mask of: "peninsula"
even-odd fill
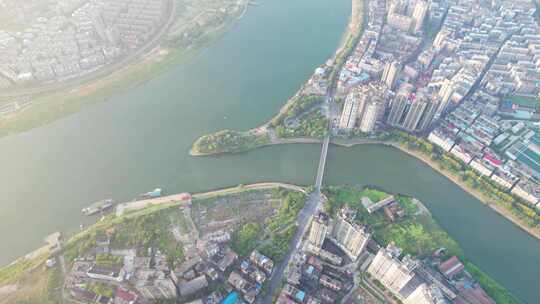
[[[227,130],[203,136],[192,145],[191,156],[244,152],[254,148],[277,144],[320,143],[326,138],[333,144],[347,146],[362,144],[382,144],[392,146],[420,159],[535,237],[540,238],[540,142],[537,122],[540,88],[523,87],[523,81],[533,83],[539,80],[529,73],[521,80],[508,74],[505,69],[527,69],[535,60],[536,53],[528,50],[538,45],[537,39],[522,33],[529,30],[540,35],[540,27],[535,18],[536,4],[525,0],[519,8],[510,1],[487,4],[468,2],[427,4],[424,0],[402,5],[384,1],[354,0],[352,17],[342,44],[332,59],[316,69],[313,75],[270,121],[257,128],[243,132]],[[500,21],[511,14],[519,29],[500,27]],[[519,50],[523,50],[523,60],[514,59]],[[475,18],[486,28],[480,29],[471,20]]]

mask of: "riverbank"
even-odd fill
[[[458,186],[463,190],[473,196],[487,206],[488,206],[501,215],[535,238],[540,239],[540,228],[534,228],[524,223],[522,219],[513,214],[508,210],[498,205],[494,200],[478,190],[471,187],[466,183],[457,175],[452,172],[441,167],[440,163],[418,150],[413,150],[397,142],[390,142],[378,140],[372,140],[356,139],[358,140],[340,141],[331,141],[332,144],[348,148],[359,145],[383,145],[397,149],[404,153],[421,161],[440,174],[444,176]],[[303,143],[305,139],[300,139],[295,143]],[[292,143],[294,139],[289,142]]]
[[[243,0],[239,2],[240,8],[237,13],[224,20],[221,24],[205,32],[187,47],[175,47],[161,41],[157,42],[155,46],[144,53],[132,58],[113,71],[101,72],[85,81],[76,81],[72,84],[63,86],[57,91],[48,91],[32,93],[31,106],[23,111],[18,112],[5,117],[0,117],[0,137],[21,133],[52,122],[75,113],[89,106],[106,101],[112,96],[126,90],[140,85],[191,59],[203,49],[224,35],[239,20],[243,17],[248,10],[251,0]],[[166,30],[162,36],[167,36]]]
[[[442,167],[440,163],[433,159],[429,156],[418,150],[413,150],[397,142],[386,141],[374,139],[353,139],[351,140],[341,139],[331,140],[331,144],[348,148],[360,145],[384,145],[398,150],[421,161],[440,174],[444,176],[458,186],[463,190],[473,196],[485,205],[489,207],[535,238],[540,239],[540,228],[531,227],[520,218],[507,209],[500,206],[491,198],[477,189],[471,187],[456,174]],[[299,144],[318,144],[322,143],[322,139],[306,137],[294,138],[279,138],[272,132],[264,129],[270,138],[269,142],[258,145],[254,145],[254,149],[274,145]],[[205,154],[198,154],[207,156],[221,153],[207,153]],[[246,152],[249,150],[244,150],[241,152]],[[191,155],[197,156],[196,153]]]
[[[402,145],[395,143],[377,143],[393,147],[421,161],[436,171],[450,180],[466,192],[470,194],[487,206],[488,206],[501,215],[535,238],[540,239],[540,228],[534,228],[524,223],[522,219],[513,214],[508,210],[500,206],[492,199],[478,190],[471,187],[461,180],[459,176],[441,167],[439,163],[419,151],[414,151],[402,146]]]

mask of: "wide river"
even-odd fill
[[[147,83],[52,124],[0,140],[0,239],[1,243],[0,264],[5,264],[37,247],[48,233],[55,231],[75,231],[83,220],[80,208],[94,201],[110,197],[119,200],[128,200],[142,192],[161,186],[170,193],[186,191],[193,192],[259,181],[282,181],[301,184],[313,184],[320,150],[320,145],[295,145],[270,147],[239,155],[195,158],[187,155],[191,144],[198,136],[223,128],[244,129],[253,127],[270,118],[309,76],[316,67],[332,55],[348,22],[351,6],[350,0],[262,0],[228,34],[188,62]],[[437,220],[462,246],[470,259],[528,303],[539,303],[540,243],[419,161],[391,148],[379,146],[362,146],[354,148],[330,148],[325,184],[374,184],[391,191],[414,195],[425,202]]]

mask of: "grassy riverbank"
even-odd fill
[[[374,233],[374,238],[379,244],[384,245],[393,242],[405,252],[421,259],[431,258],[433,252],[441,248],[446,248],[443,260],[456,255],[465,265],[467,270],[484,289],[497,303],[514,304],[520,303],[511,293],[472,263],[468,261],[465,254],[457,242],[449,236],[447,232],[441,228],[421,204],[410,197],[398,194],[394,195],[398,203],[405,212],[404,217],[392,221],[381,211],[369,214],[361,203],[361,197],[368,197],[374,202],[391,195],[383,190],[371,187],[361,188],[350,186],[334,186],[325,188],[324,192],[329,199],[325,206],[328,213],[333,215],[340,208],[345,205],[358,211],[356,220],[360,223],[369,225]]]
[[[254,132],[239,132],[228,130],[224,130],[215,133],[203,136],[194,143],[190,153],[191,155],[198,156],[226,153],[238,153],[248,151],[271,143],[267,134],[265,133],[258,134]]]

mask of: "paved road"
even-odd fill
[[[317,192],[320,193],[323,180],[326,162],[329,144],[330,140],[330,136],[326,136],[323,142],[322,149],[320,157],[315,186]]]
[[[277,265],[270,280],[268,291],[263,299],[257,301],[257,303],[268,304],[272,304],[272,298],[280,286],[287,268],[292,259],[299,251],[302,239],[309,227],[310,219],[318,209],[322,209],[322,205],[326,199],[321,193],[321,188],[323,181],[326,162],[328,149],[330,141],[330,135],[327,135],[323,141],[322,149],[320,157],[315,184],[315,191],[311,193],[304,207],[299,214],[297,220],[298,227],[292,239],[288,250],[283,261]],[[334,103],[334,90],[332,87],[326,95],[326,99],[321,108],[322,113],[327,117],[330,117],[332,106]],[[331,123],[329,123],[328,129],[331,130]]]
[[[264,298],[257,302],[265,304],[272,304],[272,297],[280,286],[286,269],[293,256],[299,251],[302,238],[308,229],[311,217],[316,211],[319,206],[321,206],[325,199],[319,192],[313,192],[309,197],[304,207],[301,211],[297,219],[298,228],[295,233],[291,241],[289,249],[283,261],[277,265],[270,280],[269,288]]]

